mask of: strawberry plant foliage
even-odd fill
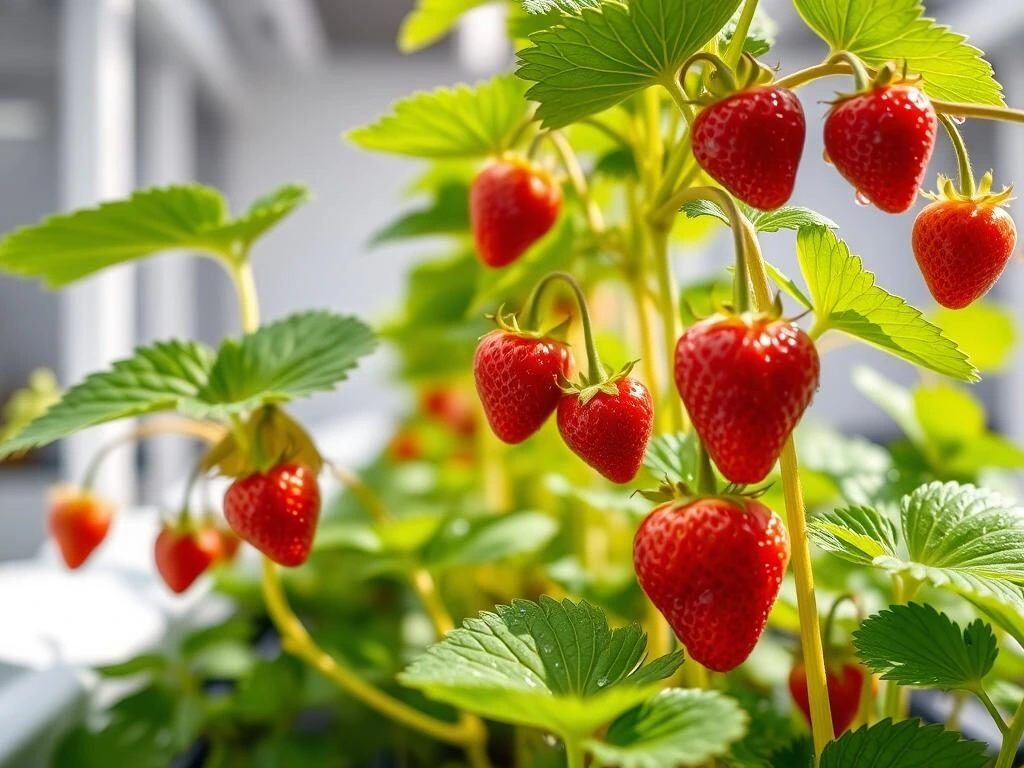
[[[288,185],[259,200],[242,216],[232,219],[223,196],[215,189],[199,185],[180,185],[137,192],[126,200],[104,203],[97,207],[52,216],[35,225],[16,230],[0,240],[0,268],[22,276],[40,278],[50,287],[59,288],[114,265],[146,257],[165,250],[189,249],[227,259],[246,249],[261,235],[308,199],[308,192],[299,185]]]
[[[924,90],[933,98],[957,102],[1003,105],[1001,86],[995,81],[992,67],[982,56],[982,52],[967,42],[967,38],[924,16],[924,7],[920,0],[898,0],[883,2],[864,0],[794,0],[795,6],[808,25],[828,43],[832,51],[848,51],[860,56],[867,64],[877,67],[893,61],[906,63],[908,70],[922,77]]]
[[[937,724],[922,726],[919,721],[909,720],[896,723],[887,719],[873,725],[845,733],[841,738],[827,746],[821,756],[820,768],[935,768],[983,768],[989,764],[985,744],[967,740],[958,733]]]
[[[683,661],[679,651],[643,665],[647,637],[636,624],[611,630],[603,612],[588,604],[542,598],[538,604],[520,599],[466,622],[429,649],[400,676],[404,684],[421,690],[429,697],[476,712],[496,720],[539,727],[566,737],[585,738],[618,716],[652,698],[662,687],[661,681],[673,673]]]
[[[524,98],[525,83],[511,75],[499,75],[491,80],[472,86],[463,85],[416,94],[395,103],[392,114],[385,115],[370,125],[354,129],[347,134],[348,139],[363,149],[424,158],[482,158],[508,150],[528,115],[528,105]]]
[[[854,636],[854,644],[863,663],[885,680],[893,680],[903,685],[949,689],[978,690],[984,677],[991,671],[998,652],[995,637],[990,626],[978,618],[963,629],[942,613],[927,605],[912,603],[906,605],[895,605],[867,619]]]
[[[604,0],[598,8],[584,8],[578,15],[566,15],[555,27],[531,35],[533,45],[520,50],[518,76],[534,84],[527,93],[528,98],[539,103],[537,116],[545,127],[557,128],[611,107],[648,86],[662,84],[675,89],[674,80],[684,61],[716,35],[739,5],[739,0],[717,0],[711,3],[700,0],[631,0],[627,5],[613,0]]]
[[[221,418],[245,412],[267,403],[280,403],[330,389],[345,378],[359,358],[372,351],[376,343],[368,327],[355,318],[323,312],[309,312],[291,316],[243,337],[240,341],[226,340],[216,352],[197,342],[164,342],[138,349],[133,357],[114,364],[110,370],[94,374],[69,390],[59,402],[12,439],[0,445],[0,456],[53,442],[85,428],[131,416],[174,410],[199,418]]]

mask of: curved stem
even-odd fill
[[[967,148],[961,133],[951,117],[946,114],[939,114],[939,118],[949,137],[957,158],[959,177],[959,186],[961,194],[973,199],[976,193],[975,180]]]
[[[976,690],[971,690],[985,707],[1003,736],[1007,735],[1008,727],[1003,717],[983,686],[979,684]]]
[[[585,125],[592,127],[601,132],[624,148],[632,151],[632,144],[625,135],[615,128],[595,117],[587,117],[581,119],[579,122]]]
[[[85,492],[91,490],[103,462],[112,452],[123,445],[140,441],[157,435],[172,434],[188,436],[212,444],[223,438],[225,431],[220,425],[177,417],[165,417],[151,420],[126,433],[115,438],[101,447],[94,455],[87,468],[80,487]]]
[[[824,657],[814,585],[805,508],[800,484],[798,461],[794,442],[791,435],[783,447],[780,462],[788,529],[791,542],[791,561],[796,589],[802,650],[806,670],[815,753],[820,757],[821,752],[834,736],[826,679]],[[747,252],[756,309],[764,311],[769,310],[773,302],[770,282],[757,241],[748,224],[744,227],[745,236],[749,238]]]
[[[724,90],[730,93],[736,91],[738,87],[735,76],[728,63],[716,54],[700,51],[692,55],[683,65],[676,79],[681,85],[692,65],[699,61],[710,65],[714,68],[715,74],[722,82]],[[751,5],[756,7],[756,0],[748,0],[747,6],[744,10],[745,14]],[[742,52],[742,43],[739,51]],[[739,55],[735,58],[738,62]]]
[[[852,68],[846,63],[833,63],[829,62],[816,65],[795,72],[776,80],[775,85],[784,88],[793,89],[818,79],[829,76],[852,74]]]
[[[403,725],[443,742],[463,746],[481,741],[483,735],[477,727],[462,723],[452,723],[432,717],[379,690],[339,663],[316,644],[289,605],[281,585],[277,565],[265,557],[263,563],[262,591],[269,614],[280,634],[283,649],[309,664],[349,693],[377,712]]]
[[[843,594],[834,600],[830,608],[826,617],[822,634],[823,642],[823,646],[826,653],[833,647],[833,635],[835,620],[838,608],[843,602],[850,601],[856,606],[856,600],[852,594]]]
[[[588,223],[591,229],[595,234],[599,235],[605,231],[605,224],[601,210],[591,196],[587,180],[573,148],[564,136],[559,131],[552,131],[541,135],[548,139],[558,154],[562,164],[577,194],[584,206]]]
[[[605,371],[597,352],[592,325],[586,298],[575,278],[564,272],[552,272],[540,280],[527,299],[524,311],[524,321],[527,328],[532,329],[538,327],[540,300],[545,289],[554,281],[560,280],[566,283],[572,291],[579,311],[584,333],[586,351],[588,359],[588,383],[597,383],[605,378]]]
[[[867,89],[870,79],[869,73],[865,65],[860,58],[847,51],[840,51],[829,58],[827,63],[834,64],[842,62],[848,65],[855,81],[854,90],[859,93]]]
[[[1021,742],[1024,737],[1024,700],[1022,700],[1011,721],[1007,731],[1003,737],[1002,744],[994,768],[1013,768],[1013,764]]]

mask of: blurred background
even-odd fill
[[[344,143],[341,133],[385,113],[392,101],[416,90],[485,77],[512,64],[500,5],[479,7],[464,18],[454,37],[410,58],[396,52],[395,35],[413,0],[0,0],[0,232],[34,222],[46,214],[124,196],[137,187],[195,180],[222,188],[235,210],[287,180],[307,183],[316,197],[257,247],[255,262],[265,319],[308,307],[329,307],[379,322],[398,303],[408,269],[424,246],[391,245],[368,252],[367,241],[403,205],[401,192],[415,168],[408,161],[360,152]],[[154,338],[195,336],[211,343],[234,331],[236,310],[230,287],[217,267],[171,255],[118,269],[57,295],[32,282],[0,276],[0,403],[25,384],[37,369],[52,369],[63,387]],[[841,224],[841,233],[886,288],[929,310],[933,307],[909,250],[910,216],[894,217],[856,205],[852,190],[823,162],[818,122],[837,83],[831,80],[800,91],[811,129],[794,203],[812,206]],[[78,479],[93,450],[118,427],[93,432],[33,456],[32,462],[0,465],[0,564],[0,616],[10,616],[26,582],[19,562],[35,556],[44,540],[44,488],[59,480]],[[1024,4],[993,0],[926,0],[927,10],[986,50],[1012,105],[1024,105]],[[851,367],[866,362],[901,382],[918,376],[910,367],[857,345],[830,353],[812,418],[884,443],[896,434],[895,424],[851,386]],[[318,431],[345,430],[353,418],[398,413],[404,401],[385,353],[379,353],[339,392],[297,405],[298,415]],[[137,452],[123,450],[104,467],[103,488],[121,502],[162,498],[188,471],[191,447],[164,440]],[[1024,127],[973,121],[964,128],[976,170],[997,167],[997,185],[1024,180]],[[991,427],[1024,442],[1024,358],[1019,354],[975,389],[985,399]],[[819,61],[826,51],[785,0],[763,0],[764,9],[779,23],[777,46],[766,58],[789,72]],[[717,273],[728,263],[731,241],[722,233],[677,255],[682,280]],[[1024,327],[1024,265],[1016,259],[992,296]],[[29,717],[3,688],[5,665],[0,666],[0,759],[22,735],[9,717]],[[766,255],[789,274],[797,274],[791,233],[765,236]],[[948,144],[942,136],[929,176],[956,171]],[[70,700],[57,685],[44,687],[34,681],[31,696],[52,690],[55,708]],[[133,628],[137,635],[160,635],[160,623]],[[0,659],[29,657],[0,648]],[[70,600],[67,581],[53,583]],[[83,581],[80,595],[98,593]],[[103,600],[122,599],[108,590]]]
[[[194,179],[221,188],[237,210],[280,183],[293,180],[309,184],[316,197],[261,244],[255,258],[264,312],[268,319],[305,307],[331,307],[379,321],[398,302],[406,270],[423,247],[391,246],[367,252],[369,235],[394,216],[413,164],[347,147],[341,133],[385,113],[392,101],[415,90],[485,77],[512,64],[499,5],[476,8],[447,41],[410,57],[396,52],[396,33],[413,0],[0,0],[0,232],[31,223],[47,213],[126,195],[134,188]],[[0,276],[0,402],[24,385],[36,368],[53,369],[63,386],[152,339],[193,335],[213,343],[232,330],[235,307],[227,282],[214,265],[167,256],[117,270],[57,295],[32,282]],[[812,126],[794,203],[811,205],[841,224],[843,235],[884,286],[923,308],[932,306],[908,248],[911,216],[890,217],[856,205],[851,191],[824,162],[814,119],[824,113],[836,81],[805,88],[801,93]],[[59,449],[44,451],[30,464],[0,467],[0,560],[31,556],[43,539],[42,489],[59,478],[77,478],[105,432],[96,430]],[[1024,103],[1024,53],[1015,42],[1024,27],[1024,6],[991,0],[968,3],[927,1],[929,11],[987,51],[1011,103]],[[831,354],[813,417],[884,442],[895,428],[887,417],[857,394],[850,383],[850,367],[866,360],[900,381],[915,376],[909,367],[856,345]],[[163,442],[136,455],[127,449],[107,463],[103,485],[121,501],[148,497],[182,476],[189,461],[188,445]],[[401,406],[401,393],[388,387],[389,363],[381,353],[338,393],[300,404],[299,414],[316,425],[339,423],[352,414],[392,411]],[[964,128],[977,170],[997,166],[997,185],[1024,178],[1024,132],[1017,126],[973,121]],[[979,386],[995,428],[1024,440],[1024,361],[1018,358]],[[767,59],[789,71],[820,60],[824,49],[784,0],[765,0],[764,7],[779,24],[778,43]],[[722,268],[730,243],[721,236],[679,255],[680,274],[688,279]],[[1011,305],[1020,321],[1024,270],[1016,260],[993,297]],[[767,256],[789,273],[796,273],[791,235],[765,237]],[[956,170],[947,143],[941,137],[931,172]]]

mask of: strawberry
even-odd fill
[[[437,387],[426,390],[421,397],[421,408],[426,414],[446,427],[455,434],[462,437],[471,437],[475,432],[477,424],[472,403],[463,390],[452,387]]]
[[[784,205],[792,194],[805,140],[805,118],[800,102],[792,91],[772,84],[744,89],[706,107],[698,114],[693,126],[693,153],[701,167],[713,178],[739,199],[755,208],[770,210]]]
[[[220,539],[220,545],[221,551],[219,561],[221,564],[228,565],[232,564],[236,559],[241,543],[241,539],[230,530],[222,527],[215,528]]]
[[[938,194],[929,196],[934,200],[918,214],[913,230],[912,241],[916,261],[934,298],[942,306],[952,309],[964,308],[986,294],[999,278],[1011,258],[1016,245],[1016,226],[1003,205],[1009,198],[1010,190],[1006,189],[999,193],[990,193],[992,177],[989,172],[983,178],[976,193],[968,195],[958,194],[949,179],[940,176]]]
[[[222,540],[218,531],[211,527],[196,528],[164,525],[155,542],[155,560],[158,571],[166,584],[173,592],[180,594],[187,590],[207,569],[222,557]]]
[[[651,397],[646,387],[636,379],[623,377],[608,382],[592,393],[572,391],[563,395],[558,405],[557,422],[561,436],[572,451],[606,478],[617,483],[627,483],[634,479],[640,467],[653,426],[653,410]]]
[[[883,211],[894,213],[904,212],[913,205],[935,144],[937,119],[932,104],[922,91],[912,84],[876,85],[866,91],[842,98],[833,105],[825,121],[824,140],[827,155],[836,168],[857,190],[860,195]]]
[[[477,347],[474,359],[474,374],[477,390],[488,421],[495,434],[506,443],[514,444],[522,442],[537,431],[557,408],[562,395],[558,381],[569,376],[573,365],[571,353],[567,345],[552,338],[500,328],[484,336]]]
[[[517,259],[552,228],[559,215],[562,204],[562,190],[549,173],[523,160],[510,159],[495,161],[482,170],[472,182],[469,201],[471,225],[478,256],[485,265],[494,268],[504,267]]]
[[[747,313],[742,315],[716,315],[694,325],[684,332],[676,347],[675,376],[677,386],[695,429],[721,473],[733,483],[747,484],[761,482],[772,469],[786,440],[810,403],[818,384],[820,368],[818,353],[811,338],[794,323],[775,319],[772,315]]]
[[[834,732],[837,738],[851,726],[857,714],[864,681],[865,669],[859,664],[848,662],[840,665],[830,665],[826,670],[826,680]],[[788,680],[789,689],[793,699],[809,724],[811,717],[805,665],[802,660],[796,662],[792,668]],[[873,684],[873,690],[877,693],[877,680]]]
[[[51,492],[48,516],[48,528],[58,547],[67,566],[72,569],[80,567],[105,538],[112,522],[113,508],[109,503],[85,491],[68,488],[58,488]]]
[[[640,586],[666,618],[691,657],[711,670],[726,672],[741,664],[753,650],[767,622],[768,614],[776,600],[790,556],[788,535],[780,517],[758,501],[704,497],[690,502],[675,500],[659,506],[642,523],[634,540],[634,563]]]
[[[297,566],[307,561],[311,548],[320,512],[320,494],[315,474],[303,464],[285,463],[276,466],[264,473],[256,473],[234,481],[226,493],[224,501],[225,517],[236,534],[272,560],[284,566]]]

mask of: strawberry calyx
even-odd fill
[[[719,491],[702,492],[684,481],[673,482],[666,476],[657,489],[642,489],[635,492],[643,498],[656,503],[673,502],[673,508],[683,508],[702,501],[719,500],[727,502],[744,509],[749,501],[758,499],[767,491],[770,486],[751,488],[734,484],[729,484]]]
[[[706,64],[698,84],[699,91],[690,98],[689,103],[705,107],[741,92],[769,84],[774,81],[775,71],[760,62],[747,52],[743,54],[735,68],[730,67],[721,57],[705,51],[701,51],[692,55],[682,66],[678,75],[678,80],[688,94],[696,88],[687,89],[687,78],[694,66],[699,63]]]
[[[578,395],[581,405],[586,405],[599,393],[611,395],[618,395],[617,383],[628,376],[639,361],[635,360],[629,362],[618,371],[610,375],[599,376],[597,380],[592,380],[588,374],[580,373],[579,377],[575,383],[567,380],[560,382],[560,388],[565,395]]]
[[[541,339],[552,338],[562,341],[571,322],[571,318],[566,318],[548,329],[544,330],[529,327],[525,328],[521,327],[516,313],[503,313],[504,305],[502,305],[495,314],[486,316],[486,318],[493,321],[497,327],[486,335],[497,333],[502,333],[528,339]]]
[[[853,98],[885,88],[902,85],[914,85],[921,81],[920,75],[909,73],[907,69],[907,64],[904,59],[901,66],[894,62],[887,63],[878,69],[872,77],[867,67],[859,57],[847,51],[841,51],[828,59],[829,64],[846,63],[851,67],[854,80],[854,87],[852,91],[846,92],[837,92],[835,100],[830,102],[833,106]]]
[[[1013,186],[1009,185],[998,191],[993,191],[993,170],[988,170],[977,183],[973,193],[965,193],[962,188],[958,188],[953,179],[943,174],[938,175],[935,192],[922,191],[922,196],[932,201],[939,202],[971,202],[980,206],[1004,206],[1014,199],[1013,194]]]
[[[255,411],[208,451],[201,459],[198,469],[204,473],[216,470],[222,475],[234,478],[246,477],[286,463],[299,463],[310,469],[315,476],[323,466],[323,459],[309,434],[280,408],[274,405],[266,405]]]

